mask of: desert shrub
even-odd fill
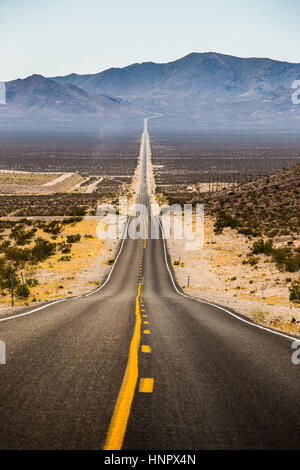
[[[83,220],[84,217],[82,216],[75,216],[65,219],[61,220],[61,224],[65,225],[70,224],[74,224]]]
[[[287,252],[286,248],[275,248],[272,253],[274,261],[275,261],[276,265],[279,269],[282,269],[284,267],[287,257]]]
[[[180,265],[180,261],[179,260],[175,260],[173,263],[173,265],[178,266]]]
[[[1,260],[0,267],[0,287],[3,291],[11,288],[11,274],[13,274],[14,278],[14,284],[16,287],[19,283],[19,280],[13,270],[13,268],[4,264],[3,260]]]
[[[48,225],[43,228],[44,232],[50,233],[54,235],[56,235],[60,233],[62,229],[61,223],[59,221],[53,220]]]
[[[32,260],[37,262],[38,261],[43,261],[55,253],[56,249],[56,243],[53,243],[41,238],[38,238],[35,243],[35,245],[32,249]]]
[[[2,253],[6,251],[6,250],[11,244],[10,240],[7,240],[3,241],[0,245],[0,253]]]
[[[69,255],[65,255],[58,259],[58,261],[62,261],[66,262],[71,260],[71,256]]]
[[[295,272],[299,270],[300,268],[300,254],[298,253],[294,254],[292,253],[290,248],[284,247],[280,247],[282,248],[273,248],[272,251],[272,256],[276,264],[277,268],[281,270],[285,270],[289,272]]]
[[[30,290],[28,286],[25,284],[19,284],[16,288],[16,293],[17,297],[22,298],[28,298],[30,294]]]
[[[78,217],[82,217],[83,218],[85,216],[86,212],[86,208],[80,207],[75,209],[74,209],[70,211],[70,215]]]
[[[71,244],[67,244],[64,242],[59,244],[58,244],[57,248],[64,254],[70,253],[71,251],[72,246]]]
[[[287,257],[287,259],[285,263],[285,267],[286,271],[291,272],[297,272],[300,268],[300,255],[292,255],[291,253],[291,255]]]
[[[25,263],[23,262],[30,261],[31,257],[31,249],[27,248],[22,249],[15,246],[11,246],[13,247],[8,247],[5,252],[5,256],[7,260],[14,261],[16,265],[21,265]]]
[[[243,266],[244,265],[249,264],[250,266],[254,266],[258,264],[259,260],[259,257],[249,256],[248,258],[242,261]]]
[[[33,235],[35,234],[37,229],[33,228],[33,229],[27,231],[23,230],[22,226],[20,224],[11,230],[11,236],[15,241],[17,245],[24,245],[35,236]]]
[[[292,282],[290,287],[289,288],[290,293],[289,298],[289,300],[295,302],[299,303],[300,301],[300,280],[296,281],[296,280]]]
[[[71,235],[67,235],[67,243],[71,244],[76,242],[80,241],[81,237],[81,235],[79,234],[69,234]]]
[[[38,285],[39,283],[37,279],[35,278],[29,278],[27,279],[26,280],[26,284],[30,287],[34,287]]]
[[[214,230],[216,234],[221,234],[224,228],[227,227],[233,228],[233,229],[238,227],[240,223],[238,219],[223,211],[220,211],[217,215],[215,224],[214,225]]]
[[[272,247],[273,243],[272,240],[267,240],[266,242],[262,239],[255,241],[252,246],[251,251],[254,254],[260,254],[271,255],[272,251]]]
[[[261,310],[257,309],[251,312],[252,314],[253,320],[258,323],[260,323],[264,322],[265,318],[265,314]]]
[[[107,263],[108,265],[112,265],[113,264],[115,260],[113,259],[108,259]]]

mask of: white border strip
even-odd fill
[[[30,311],[18,314],[0,319],[0,323],[1,322],[24,316],[28,315],[51,306],[52,305],[68,300],[69,299],[61,299],[42,306]]]
[[[113,265],[104,283],[94,291],[84,295],[86,297],[87,297],[96,293],[102,289],[107,283],[109,280],[117,262],[120,255],[122,251],[124,244],[125,240],[127,239],[127,235],[130,217],[128,217],[127,223],[124,231],[123,238],[121,245],[115,260]]]
[[[163,242],[165,262],[175,291],[180,295],[189,299],[195,300],[201,303],[209,305],[219,309],[223,311],[237,319],[251,326],[267,331],[276,335],[281,336],[290,340],[291,341],[296,341],[300,342],[300,338],[296,338],[288,335],[268,328],[257,324],[247,320],[228,310],[220,306],[210,302],[203,300],[197,298],[193,296],[187,295],[179,291],[174,280],[173,276],[168,263],[166,247],[165,236],[163,228],[160,219],[156,216],[155,218],[157,219],[161,229]]]
[[[93,294],[94,294],[103,288],[109,280],[116,263],[121,253],[126,237],[124,235],[121,246],[119,250],[115,261],[109,273],[105,282],[98,288],[94,291],[90,293],[62,299],[58,300],[55,301],[34,309],[29,311],[14,315],[3,318],[0,318],[0,322],[6,321],[21,317],[26,316],[41,310],[49,307],[53,305],[61,302],[73,300],[84,297],[87,297]],[[124,231],[126,236],[127,234],[129,222],[129,217]]]

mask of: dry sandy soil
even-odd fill
[[[47,173],[12,171],[0,170],[0,194],[46,194],[60,192],[68,192],[73,190],[74,186],[80,183],[83,179],[78,173],[65,173],[63,174]]]
[[[95,220],[83,220],[73,225],[67,225],[57,237],[55,241],[57,243],[64,242],[68,234],[81,234],[81,239],[78,243],[73,243],[70,255],[71,259],[67,261],[60,260],[63,255],[60,251],[53,255],[43,262],[38,263],[36,266],[27,266],[23,272],[24,279],[33,278],[38,279],[39,284],[35,287],[30,287],[30,297],[25,301],[15,299],[15,306],[21,306],[28,305],[32,303],[61,298],[67,296],[78,295],[92,290],[101,284],[112,266],[108,264],[108,259],[114,259],[117,243],[115,240],[100,240],[97,236],[96,231],[99,221]],[[0,297],[0,305],[4,308],[0,308],[0,315],[7,312],[7,308],[10,304],[10,295]],[[40,231],[35,234],[52,241],[50,235]]]
[[[213,228],[214,221],[213,217],[205,217],[205,237],[203,249],[196,251],[187,251],[184,240],[168,239],[167,244],[172,264],[175,260],[180,260],[181,265],[173,267],[178,283],[186,293],[193,295],[199,298],[220,304],[229,307],[242,314],[258,322],[267,324],[271,326],[300,334],[300,313],[300,306],[289,301],[289,290],[290,280],[298,279],[298,273],[292,273],[280,272],[267,256],[259,254],[259,263],[253,267],[241,264],[253,242],[249,241],[246,237],[229,228],[225,229],[221,235],[215,235]],[[261,311],[261,289],[264,284],[264,295],[263,306]],[[188,288],[188,276],[190,276],[190,285]]]
[[[31,293],[29,298],[25,301],[15,299],[15,308],[10,308],[10,295],[2,296],[0,300],[0,316],[30,304],[36,305],[40,302],[78,295],[91,291],[101,284],[111,269],[111,265],[107,260],[114,260],[119,244],[118,240],[101,239],[97,238],[97,227],[99,223],[102,230],[105,225],[104,219],[96,220],[85,219],[72,225],[66,225],[61,233],[56,236],[55,243],[64,242],[68,234],[81,234],[80,242],[73,243],[70,255],[71,259],[67,261],[61,261],[62,252],[57,253],[41,263],[33,267],[29,267],[23,271],[24,278],[36,278],[39,282],[38,286],[30,288]],[[134,175],[128,197],[128,205],[132,204],[135,200],[139,182],[141,165],[139,164]],[[69,178],[64,178],[53,185],[44,188],[48,190],[71,182],[73,186],[79,186],[80,182],[72,181],[78,174],[72,174]],[[36,237],[40,236],[52,242],[51,236],[43,231],[37,231]],[[53,175],[46,181],[52,181],[60,175]],[[91,185],[86,185],[83,190],[89,189]],[[95,183],[99,184],[100,176]],[[112,202],[107,199],[107,203]]]

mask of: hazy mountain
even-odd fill
[[[241,58],[215,53],[192,53],[180,59],[166,64],[159,64],[151,62],[131,65],[123,68],[112,68],[96,74],[84,75],[71,74],[64,77],[57,77],[53,79],[60,83],[71,83],[80,87],[91,93],[105,92],[113,96],[127,97],[153,90],[178,92],[188,95],[200,95],[217,91],[220,96],[224,97],[259,94],[265,91],[269,92],[280,87],[290,88],[293,80],[300,76],[300,64],[294,64],[267,59],[253,58]]]
[[[2,119],[31,116],[41,116],[46,119],[55,120],[72,120],[92,122],[96,119],[112,117],[140,119],[146,113],[153,112],[164,114],[162,119],[153,121],[153,125],[165,125],[212,128],[220,127],[231,128],[261,127],[293,129],[298,129],[300,120],[300,106],[293,105],[291,98],[294,90],[290,87],[294,80],[300,79],[300,65],[268,59],[250,58],[241,58],[215,53],[192,53],[178,60],[164,64],[159,64],[150,62],[132,65],[122,68],[112,68],[96,74],[82,75],[73,74],[62,77],[46,78],[39,75],[34,75],[23,80],[18,79],[7,83],[7,105],[0,105],[0,125]]]
[[[268,59],[254,58],[241,58],[215,53],[192,53],[184,57],[168,64],[147,63],[135,64],[122,68],[112,68],[96,74],[82,75],[73,74],[63,77],[54,77],[55,82],[62,84],[71,83],[93,94],[102,93],[128,100],[132,106],[161,113],[171,118],[180,117],[211,125],[215,122],[224,123],[228,121],[241,125],[258,121],[266,124],[291,122],[298,126],[300,107],[292,104],[291,97],[293,91],[291,87],[293,81],[300,78],[300,65]]]
[[[100,94],[93,96],[84,90],[77,87],[69,83],[63,84],[56,83],[55,81],[40,75],[33,75],[23,80],[19,79],[6,83],[6,95],[7,107],[17,112],[18,110],[31,112],[44,111],[45,113],[82,114],[92,114],[119,109],[122,101]]]
[[[128,116],[134,116],[135,112],[119,99],[110,97],[100,93],[95,96],[80,88],[70,83],[61,84],[49,78],[46,78],[40,75],[33,75],[24,79],[18,79],[6,83],[6,105],[0,105],[0,126],[29,126],[34,127],[41,124],[44,128],[48,123],[51,128],[58,121],[62,126],[64,122],[82,124],[88,127],[92,124],[96,124],[101,120],[120,118],[124,119]]]

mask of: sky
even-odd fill
[[[152,61],[161,63],[175,60],[192,52],[206,52],[213,51],[243,57],[264,57],[293,62],[300,62],[299,42],[300,36],[299,20],[300,16],[300,0],[107,0],[0,0],[0,81],[7,81],[28,76],[37,73],[46,76],[65,75],[69,73],[96,73],[111,67],[121,67],[138,62]]]

